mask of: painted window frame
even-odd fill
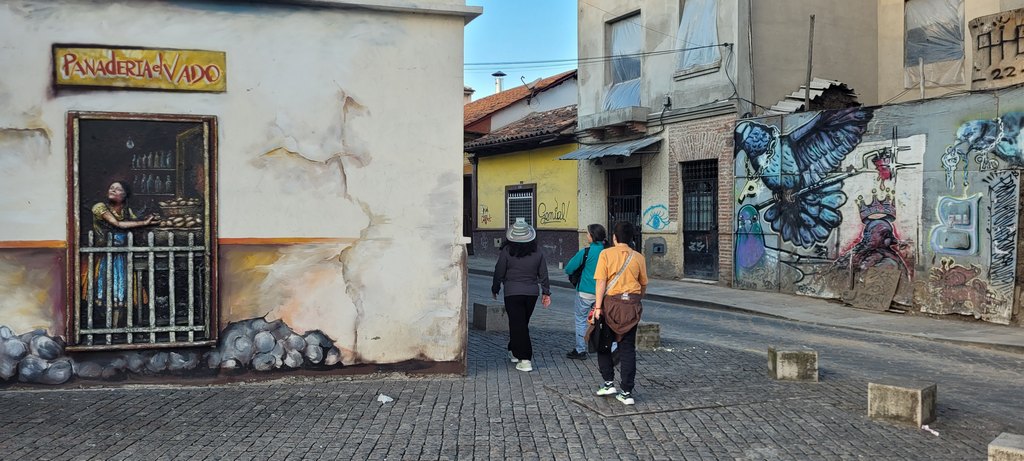
[[[169,348],[204,347],[216,345],[220,329],[218,268],[219,262],[218,231],[218,159],[218,117],[211,115],[164,114],[116,112],[68,111],[66,115],[66,170],[67,196],[66,300],[64,312],[66,347],[70,351],[109,350],[137,350]],[[82,299],[80,238],[81,208],[82,199],[79,185],[80,123],[85,120],[198,123],[201,127],[204,144],[206,208],[204,234],[207,242],[204,258],[204,276],[199,279],[207,281],[203,294],[206,336],[201,339],[158,342],[87,344],[81,341],[79,315]],[[127,308],[126,315],[132,315],[131,308]],[[140,248],[147,243],[137,242]]]
[[[538,192],[536,183],[524,184],[509,185],[505,186],[505,199],[504,228],[507,230],[514,221],[511,217],[510,208],[510,193],[517,192],[523,192],[528,191],[531,193],[530,214],[528,223],[536,229],[537,214],[537,200]]]

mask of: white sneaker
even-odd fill
[[[604,382],[603,385],[594,393],[598,396],[604,396],[613,395],[617,393],[615,386],[614,388],[614,383],[609,381],[610,382]]]
[[[519,360],[516,366],[516,369],[520,371],[529,372],[533,370],[531,361],[529,360]]]
[[[519,361],[520,360],[516,358],[510,350],[506,352],[511,363],[518,363]]]

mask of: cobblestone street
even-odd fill
[[[1024,433],[1019,384],[1024,378],[1023,356],[987,350],[901,339],[880,345],[893,351],[891,356],[878,356],[879,339],[867,333],[829,330],[740,314],[732,314],[645,302],[645,316],[662,324],[663,349],[638,353],[637,405],[625,407],[613,399],[591,396],[600,380],[595,360],[577,361],[564,358],[571,342],[571,291],[555,287],[553,309],[537,309],[530,327],[536,352],[534,373],[517,372],[505,357],[506,333],[470,331],[468,376],[412,376],[399,375],[292,377],[265,382],[202,386],[144,386],[50,390],[11,387],[0,392],[0,459],[710,459],[770,460],[777,459],[985,459],[986,445],[1002,432]],[[921,377],[935,369],[948,371],[948,377],[929,375],[939,385],[937,436],[915,428],[873,421],[866,417],[867,382],[888,369]],[[783,332],[788,339],[823,348],[821,383],[778,383],[767,378],[765,352],[752,344],[772,340],[770,331]],[[487,300],[487,278],[470,276],[470,302]],[[931,353],[949,357],[950,362],[940,367]],[[984,406],[987,394],[1007,401]],[[847,348],[853,361],[834,363]],[[395,399],[383,404],[375,399],[382,393]]]

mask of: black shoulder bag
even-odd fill
[[[578,287],[581,281],[582,275],[586,264],[589,251],[589,246],[584,250],[583,260],[581,264],[574,272],[569,275],[569,280],[573,287],[579,288]]]

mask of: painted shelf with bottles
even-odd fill
[[[181,197],[181,187],[178,180],[179,174],[179,160],[176,152],[168,150],[158,150],[132,156],[131,164],[133,193],[140,196],[169,197]]]

